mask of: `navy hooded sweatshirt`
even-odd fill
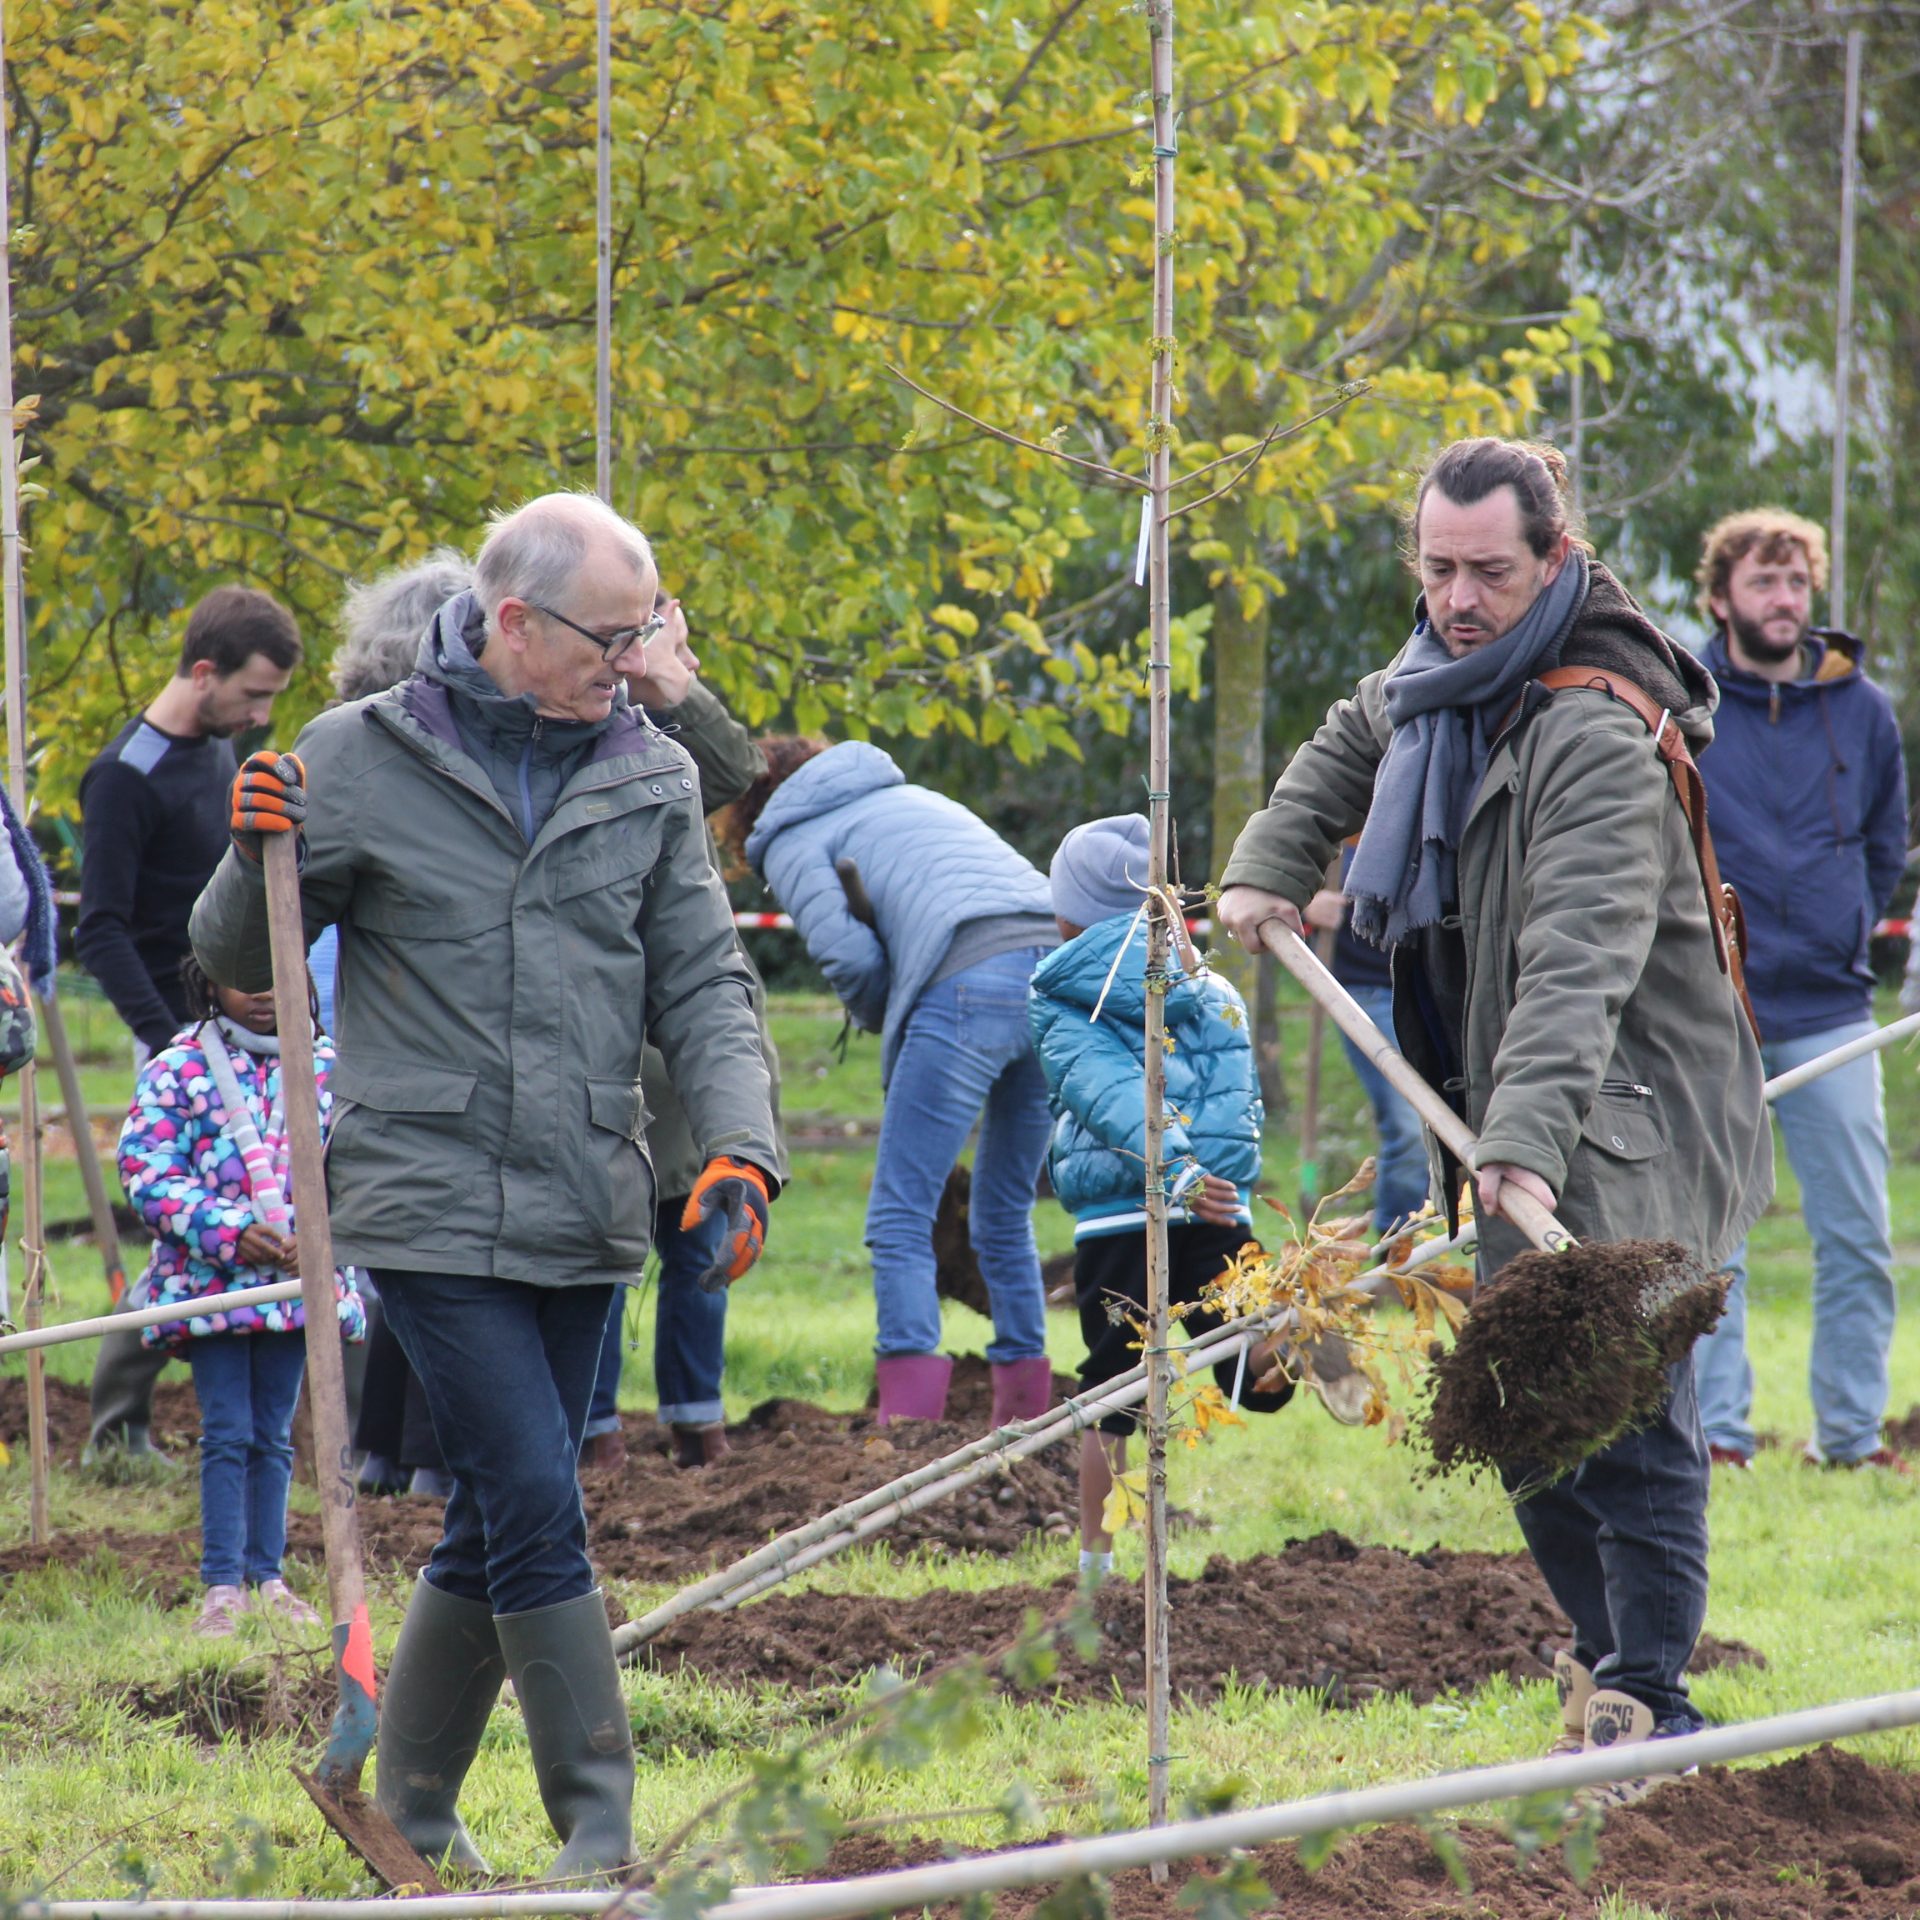
[[[1779,685],[1732,664],[1723,634],[1712,639],[1702,657],[1722,689],[1712,744],[1700,757],[1713,838],[1723,876],[1740,894],[1748,925],[1746,980],[1764,1042],[1801,1038],[1872,1017],[1869,935],[1902,876],[1907,848],[1907,787],[1899,732],[1888,696],[1861,671],[1861,644],[1841,631],[1814,631],[1804,643],[1802,673]]]

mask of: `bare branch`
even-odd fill
[[[1244,464],[1220,486],[1198,499],[1168,511],[1163,517],[1163,525],[1184,514],[1205,506],[1229,492],[1253,471],[1273,445],[1340,411],[1372,389],[1371,381],[1355,381],[1347,384],[1336,398],[1318,411],[1283,428],[1277,421],[1253,449],[1222,456],[1173,482],[1170,491],[1183,486],[1230,460],[1244,458]]]
[[[1104,464],[1085,460],[1020,436],[986,422],[919,384],[899,369],[888,363],[885,370],[893,377],[933,404],[967,422],[991,437],[1043,456],[1057,460],[1096,477],[1102,484],[1115,485],[1134,492],[1144,491],[1143,481]]]

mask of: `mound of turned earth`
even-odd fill
[[[1920,1404],[1916,1404],[1897,1420],[1888,1419],[1885,1429],[1886,1444],[1898,1452],[1909,1455],[1920,1455]]]
[[[728,1431],[735,1451],[710,1467],[690,1473],[671,1464],[671,1435],[645,1414],[623,1416],[630,1457],[625,1469],[585,1476],[590,1552],[603,1575],[634,1580],[689,1580],[750,1552],[771,1537],[966,1444],[988,1430],[992,1387],[986,1362],[964,1357],[956,1362],[947,1418],[939,1423],[899,1422],[880,1430],[869,1409],[843,1414],[796,1400],[769,1400]],[[1037,1532],[1064,1538],[1073,1533],[1077,1504],[1076,1450],[1066,1442],[1019,1461],[885,1531],[883,1537],[899,1546],[1006,1556]],[[422,1498],[364,1499],[358,1509],[369,1569],[410,1573],[422,1566],[440,1532],[439,1504]],[[190,1382],[163,1383],[155,1397],[154,1440],[192,1470],[199,1417]],[[82,1388],[50,1380],[48,1398],[52,1456],[65,1466],[77,1464],[88,1439],[87,1395]],[[24,1454],[27,1429],[24,1380],[0,1380],[0,1439]],[[106,1544],[103,1535],[73,1535],[21,1564],[75,1563]],[[290,1519],[289,1550],[319,1565],[323,1549],[318,1516],[296,1513]],[[146,1573],[167,1576],[180,1556],[166,1541],[130,1548],[133,1561]],[[1073,1380],[1056,1375],[1057,1396],[1074,1390]],[[0,1576],[11,1569],[11,1556],[0,1555]]]
[[[1318,1872],[1305,1871],[1290,1844],[1261,1849],[1253,1857],[1286,1920],[1601,1920],[1624,1900],[1677,1920],[1907,1920],[1920,1911],[1920,1777],[1873,1767],[1845,1751],[1826,1746],[1774,1765],[1736,1770],[1715,1767],[1665,1785],[1639,1804],[1608,1814],[1598,1837],[1598,1864],[1584,1889],[1575,1884],[1556,1847],[1546,1847],[1527,1865],[1504,1834],[1478,1825],[1456,1830],[1473,1890],[1460,1893],[1424,1833],[1409,1827],[1380,1828],[1346,1838]],[[1114,1920],[1183,1920],[1193,1909],[1177,1904],[1190,1873],[1215,1871],[1218,1863],[1176,1864],[1165,1884],[1155,1886],[1143,1868],[1113,1877]],[[895,1844],[866,1834],[836,1844],[819,1877],[843,1878],[941,1858],[937,1841]],[[1026,1920],[1053,1889],[1041,1886],[1002,1893],[995,1902],[996,1920]],[[930,1908],[939,1920],[955,1920],[957,1906]]]
[[[1312,1689],[1340,1708],[1389,1692],[1424,1702],[1450,1690],[1468,1691],[1503,1673],[1516,1681],[1546,1678],[1555,1648],[1567,1644],[1570,1629],[1525,1556],[1360,1546],[1333,1532],[1240,1562],[1216,1555],[1196,1578],[1169,1581],[1173,1692],[1205,1704],[1229,1685]],[[939,1588],[908,1599],[820,1593],[770,1597],[726,1613],[696,1613],[675,1622],[650,1645],[650,1659],[662,1671],[693,1669],[717,1680],[808,1688],[850,1681],[879,1664],[910,1673],[970,1654],[992,1659],[1018,1638],[1030,1613],[1062,1619],[1074,1605],[1075,1586],[1065,1579],[1048,1587],[1013,1585],[973,1592]],[[1131,1582],[1109,1582],[1094,1597],[1100,1644],[1089,1659],[1059,1635],[1059,1666],[1045,1690],[1070,1698],[1143,1698],[1144,1592]],[[1761,1658],[1752,1649],[1706,1636],[1696,1654],[1695,1669]]]

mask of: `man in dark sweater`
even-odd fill
[[[84,845],[76,948],[81,962],[100,984],[147,1054],[165,1047],[186,1019],[178,966],[188,950],[188,914],[228,845],[228,789],[237,769],[230,736],[269,724],[273,703],[302,657],[294,617],[267,593],[225,586],[202,598],[190,616],[176,673],[146,710],[123,728],[92,763],[80,784]],[[129,1332],[101,1340],[92,1388],[92,1452],[108,1445],[148,1457],[152,1389],[167,1356]]]

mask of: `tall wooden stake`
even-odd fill
[[[610,0],[596,0],[597,132],[596,230],[597,240],[596,330],[596,490],[602,502],[612,504],[611,355],[611,156],[612,152],[611,103]]]
[[[1852,379],[1857,157],[1863,38],[1861,29],[1851,27],[1846,35],[1842,155],[1842,176],[1834,380],[1834,423],[1831,466],[1829,624],[1844,628],[1847,618],[1847,535],[1850,405]]]
[[[1170,1717],[1166,1458],[1169,1385],[1168,1226],[1163,1145],[1165,1106],[1165,985],[1171,966],[1172,931],[1160,897],[1149,917],[1145,1049],[1148,1354],[1145,1679],[1147,1693],[1149,1822],[1163,1825],[1168,1815]],[[1169,877],[1170,761],[1170,583],[1168,526],[1173,403],[1175,171],[1173,0],[1147,0],[1155,189],[1149,449],[1150,740],[1149,757],[1150,886],[1158,891]],[[1163,1861],[1151,1869],[1156,1881],[1168,1877]]]
[[[9,795],[22,822],[27,819],[26,650],[12,361],[9,158],[5,109],[4,11],[0,9],[0,546],[4,546],[4,567],[0,585],[0,610],[3,614]],[[14,1145],[14,1164],[20,1171],[25,1276],[22,1291],[22,1323],[29,1330],[40,1326],[45,1267],[41,1143],[36,1070],[30,1062],[19,1074],[21,1137]],[[49,1459],[44,1357],[37,1351],[29,1353],[27,1367],[30,1476],[29,1525],[33,1544],[49,1540],[48,1473]]]

